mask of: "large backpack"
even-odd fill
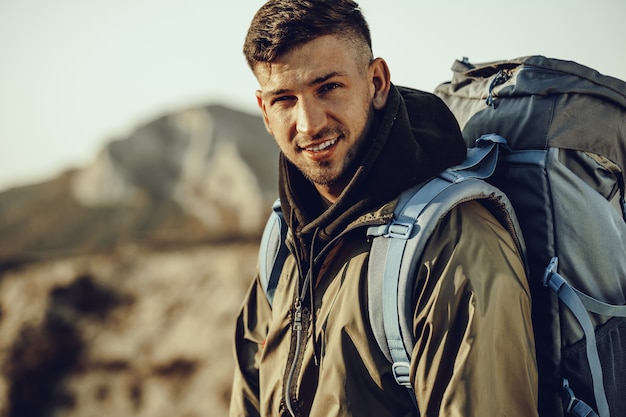
[[[505,137],[512,152],[501,157],[496,171],[489,181],[507,194],[514,207],[527,245],[539,376],[539,412],[544,417],[561,416],[569,412],[584,416],[591,408],[602,417],[626,415],[626,209],[624,202],[626,155],[626,83],[576,63],[537,56],[531,56],[512,60],[473,65],[466,60],[454,62],[452,81],[441,84],[435,90],[456,116],[468,146],[474,146],[474,139],[490,132]]]
[[[539,374],[539,410],[541,416],[617,417],[626,414],[626,370],[626,208],[624,202],[624,170],[626,159],[626,83],[575,63],[535,56],[474,66],[465,60],[455,62],[453,82],[441,84],[435,91],[451,109],[457,118],[469,147],[468,158],[461,166],[450,169],[425,185],[406,191],[400,198],[391,224],[368,231],[373,237],[368,279],[371,325],[379,344],[389,360],[398,383],[412,390],[408,377],[408,363],[413,344],[411,337],[410,291],[420,256],[426,241],[441,216],[465,199],[476,199],[489,208],[518,241],[521,249],[526,241]],[[260,250],[260,277],[270,301],[287,251],[282,243],[287,230],[277,202],[266,227]],[[519,218],[520,231],[510,204]],[[496,187],[491,187],[479,178],[486,179]]]

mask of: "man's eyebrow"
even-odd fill
[[[334,77],[343,75],[339,71],[334,71],[323,76],[318,77],[309,82],[307,86],[315,86],[321,84]],[[289,89],[275,89],[277,90],[268,91],[264,96],[270,97],[277,96],[290,93],[293,90]]]
[[[313,85],[321,84],[332,78],[336,76],[340,76],[342,74],[339,72],[335,71],[323,76],[319,77],[313,80],[313,81],[309,83],[309,86],[315,86]]]

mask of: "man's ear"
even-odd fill
[[[389,68],[385,60],[381,58],[376,58],[370,65],[370,72],[374,89],[374,94],[372,100],[373,107],[377,110],[382,109],[386,105],[391,85],[390,74]]]
[[[273,134],[269,124],[269,120],[267,116],[267,111],[262,96],[262,91],[257,89],[256,93],[257,103],[262,113],[265,126],[269,134],[273,136]]]

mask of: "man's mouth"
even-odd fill
[[[313,152],[319,152],[327,149],[334,145],[338,140],[338,138],[328,140],[319,144],[309,146],[304,148],[306,151]]]

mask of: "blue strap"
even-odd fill
[[[584,333],[587,357],[591,371],[594,394],[600,417],[610,417],[608,402],[605,394],[601,363],[597,349],[595,334],[593,325],[589,317],[586,309],[578,295],[565,279],[556,272],[558,264],[558,258],[554,257],[546,268],[543,278],[543,284],[549,287],[557,294],[559,298],[570,310],[576,318]]]
[[[393,362],[392,370],[397,383],[413,390],[409,377],[410,352],[407,352],[401,332],[399,317],[405,312],[400,312],[398,307],[400,270],[408,239],[412,237],[417,218],[431,201],[430,199],[424,200],[424,195],[431,196],[437,195],[441,189],[451,184],[446,181],[436,179],[429,182],[421,188],[419,193],[415,191],[409,194],[411,198],[406,203],[402,203],[402,207],[396,208],[396,217],[387,227],[387,231],[383,236],[390,239],[383,274],[383,320],[388,346]]]
[[[600,315],[609,316],[622,317],[626,317],[626,305],[615,305],[606,303],[592,297],[584,293],[577,289],[572,287],[572,289],[580,299],[586,310]]]
[[[285,243],[287,232],[287,226],[282,213],[279,199],[277,199],[272,206],[272,211],[265,226],[260,245],[259,254],[259,277],[269,303],[272,306],[275,291],[284,262],[289,253]]]
[[[410,397],[417,409],[417,401],[414,390],[410,380],[410,352],[405,345],[399,318],[404,316],[405,312],[401,311],[398,300],[400,296],[400,271],[409,239],[415,239],[417,234],[421,231],[416,223],[417,219],[432,201],[432,199],[453,184],[440,178],[436,178],[423,185],[418,186],[403,193],[395,210],[395,219],[390,223],[382,228],[373,227],[367,232],[371,236],[381,236],[390,240],[385,254],[370,255],[376,257],[381,256],[384,263],[384,267],[382,275],[382,304],[383,326],[388,349],[392,363],[392,374],[398,384],[407,388]],[[425,199],[424,195],[430,197]]]

